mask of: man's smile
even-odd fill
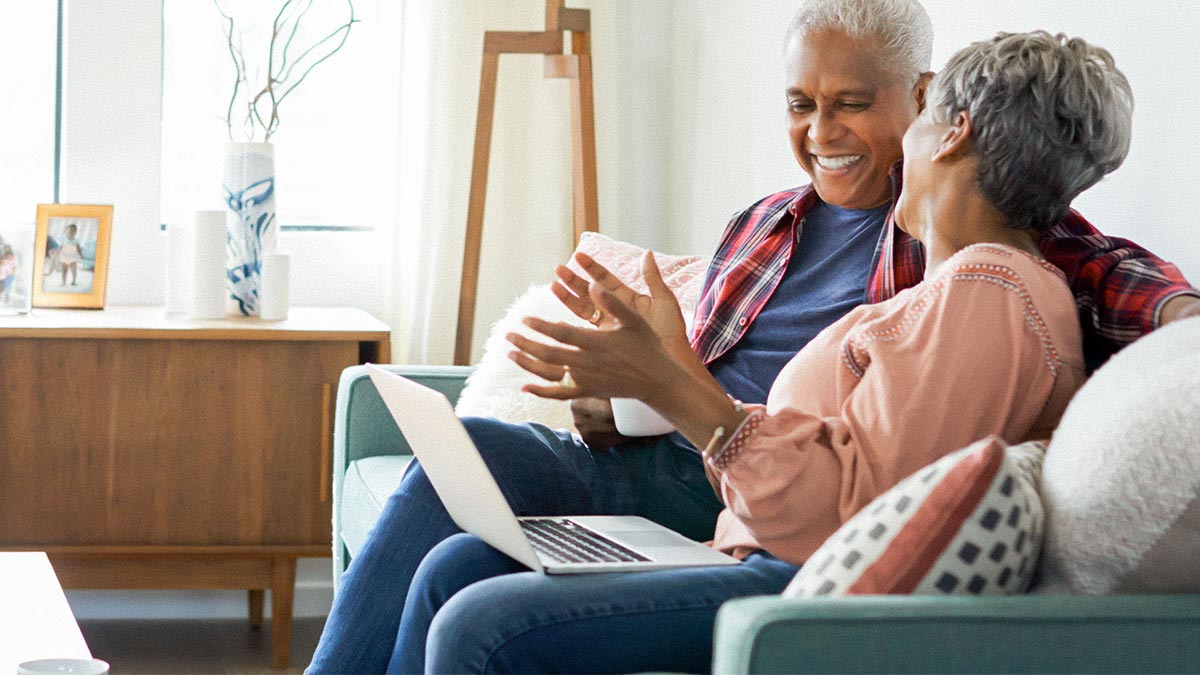
[[[842,170],[851,166],[863,159],[864,155],[855,155],[825,156],[813,154],[812,156],[815,163],[821,168],[830,171]]]

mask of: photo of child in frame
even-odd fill
[[[43,267],[42,291],[49,293],[67,293],[90,294],[92,290],[99,222],[99,218],[75,217],[50,217],[46,236],[45,259]]]
[[[17,314],[29,312],[31,305],[32,291],[31,287],[34,237],[32,224],[20,226],[0,226],[0,314]]]

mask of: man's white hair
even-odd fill
[[[876,42],[896,74],[915,84],[920,74],[929,71],[931,67],[933,32],[931,20],[922,5],[916,0],[806,0],[796,14],[788,31],[786,45],[790,45],[794,39],[825,30],[836,30],[855,38],[867,38]]]

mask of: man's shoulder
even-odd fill
[[[795,203],[796,212],[802,214],[808,211],[816,200],[816,194],[811,185],[806,184],[801,186],[777,192],[764,196],[733,215],[731,224],[736,229],[741,229],[747,227],[755,227],[766,222],[775,220],[777,216],[786,211]]]
[[[1088,237],[1103,237],[1104,235],[1090,222],[1084,216],[1074,209],[1069,209],[1065,217],[1040,235],[1041,240],[1072,239]]]

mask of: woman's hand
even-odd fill
[[[584,253],[576,253],[574,259],[597,284],[640,315],[652,328],[672,353],[690,351],[682,311],[672,291],[667,287],[651,251],[647,251],[643,257],[643,277],[651,294],[640,294],[625,284],[602,265]],[[589,295],[589,282],[566,266],[560,265],[555,268],[556,280],[551,289],[557,298],[574,314],[598,327],[612,327],[617,319],[597,305]]]
[[[560,275],[565,288],[575,288],[568,298],[559,297],[578,315],[600,313],[593,329],[527,317],[524,325],[560,344],[546,344],[512,332],[506,337],[516,348],[508,356],[523,369],[548,381],[548,385],[526,384],[521,390],[544,398],[563,399],[623,397],[639,399],[656,409],[694,444],[702,449],[716,434],[715,429],[734,430],[747,414],[733,403],[689,347],[677,303],[663,281],[650,252],[643,258],[643,273],[651,295],[639,296],[588,258],[588,268],[595,264],[594,281],[584,288],[574,275]],[[666,328],[671,336],[678,348],[671,350],[658,330]],[[644,311],[639,312],[616,295],[621,292]],[[651,324],[650,318],[661,322],[658,327]]]
[[[646,319],[596,280],[588,288],[587,299],[606,317],[596,329],[585,328],[528,317],[523,322],[535,331],[561,344],[552,346],[511,332],[507,337],[517,350],[510,353],[510,358],[522,368],[552,383],[545,385],[527,384],[522,390],[545,398],[566,399],[581,397],[629,397],[652,402],[666,375],[681,368],[670,355],[655,330]],[[658,284],[650,284],[651,291],[670,293],[658,277]],[[647,257],[657,276],[657,268],[648,252]],[[659,296],[650,296],[650,302],[658,302]],[[680,326],[682,330],[682,318],[677,314]]]

